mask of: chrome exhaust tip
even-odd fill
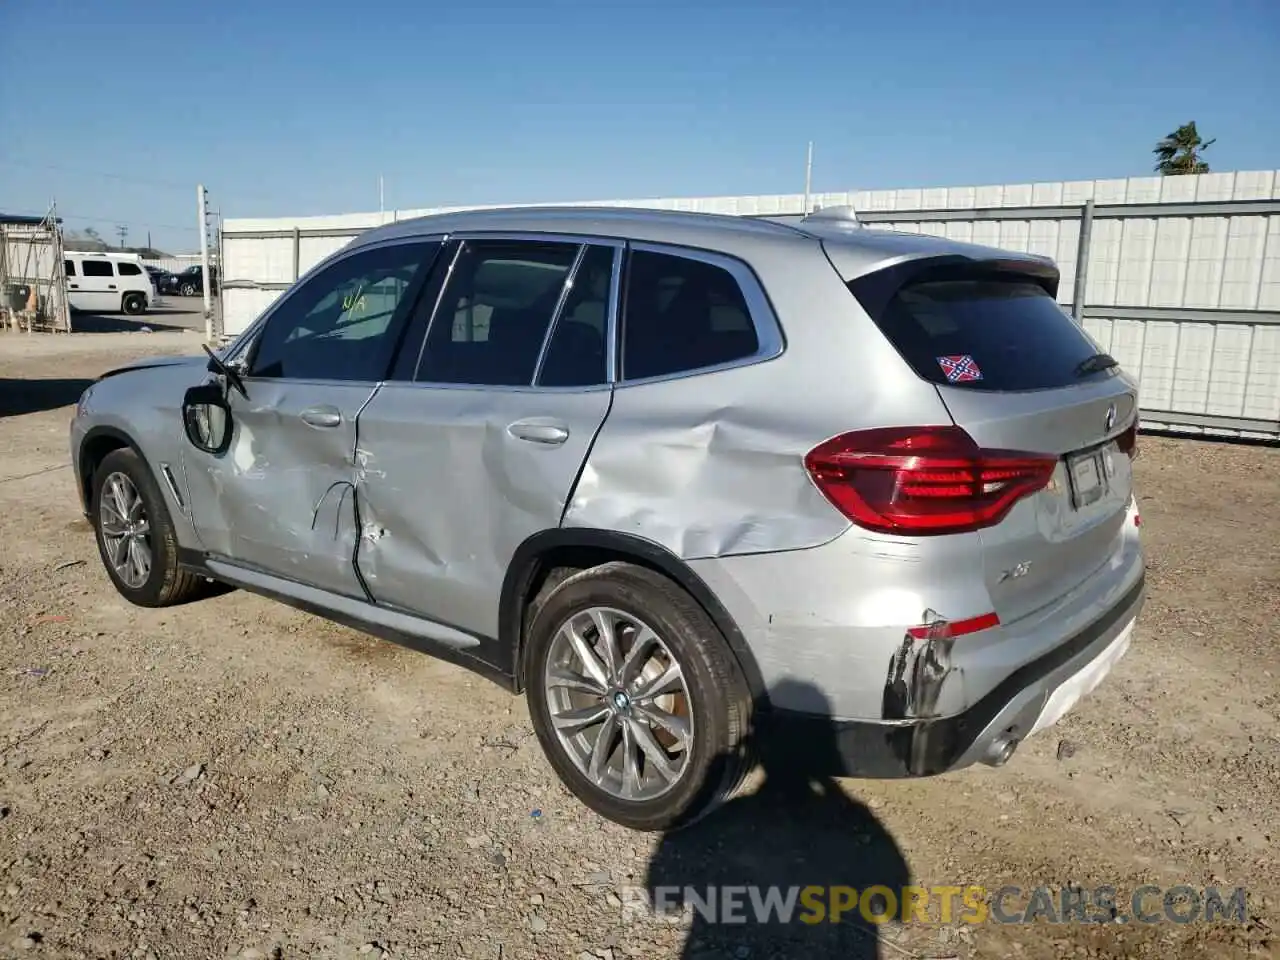
[[[992,743],[982,761],[990,766],[997,767],[1004,765],[1012,757],[1020,742],[1016,737],[1001,737]]]

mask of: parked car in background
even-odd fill
[[[186,268],[175,275],[177,290],[182,296],[203,296],[203,270],[201,265],[193,265]],[[210,288],[211,294],[216,294],[218,277],[217,267],[213,265],[210,269]]]
[[[149,273],[135,254],[67,252],[64,262],[69,306],[78,311],[99,313],[122,312],[132,315],[144,314],[157,295]]]
[[[150,275],[154,286],[158,294],[178,293],[178,282],[175,274],[163,268],[150,265],[143,266]]]
[[[980,762],[997,766],[1091,691],[1127,649],[1144,594],[1144,562],[1132,482],[1139,410],[1136,384],[1056,304],[1059,270],[1045,258],[919,235],[869,230],[826,210],[792,225],[701,214],[604,208],[537,208],[462,212],[401,222],[367,232],[311,270],[220,355],[142,360],[103,377],[82,395],[69,431],[73,469],[108,577],[127,601],[156,608],[194,598],[210,578],[265,594],[463,664],[527,695],[532,726],[556,774],[592,810],[636,830],[664,830],[691,823],[737,790],[760,740],[780,736],[788,752],[820,773],[882,778],[934,775]]]

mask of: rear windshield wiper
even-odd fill
[[[1097,353],[1087,358],[1077,365],[1073,373],[1077,378],[1119,366],[1119,362],[1113,357],[1106,353]]]

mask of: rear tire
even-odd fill
[[[749,689],[728,644],[704,610],[675,583],[650,569],[623,562],[610,562],[568,577],[545,597],[528,628],[527,695],[534,730],[554,770],[568,789],[594,812],[616,823],[639,831],[664,831],[687,826],[717,808],[734,794],[753,765],[748,749],[752,709]],[[592,666],[582,658],[583,644],[597,656]],[[615,638],[611,657],[603,640],[606,631]],[[604,719],[579,727],[580,719],[599,714]],[[635,664],[626,656],[640,647]],[[609,747],[596,749],[607,733]]]
[[[142,607],[165,607],[185,602],[200,595],[203,585],[203,579],[181,569],[178,563],[178,544],[173,523],[156,481],[138,453],[130,448],[122,448],[107,454],[93,477],[91,513],[103,566],[116,589],[129,602]]]
[[[127,293],[122,300],[122,306],[123,312],[129,315],[141,315],[146,310],[146,301],[142,294],[138,293]]]
[[[180,288],[180,294],[183,296],[189,297],[195,295],[195,288],[193,284],[189,283],[184,283]]]

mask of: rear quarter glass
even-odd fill
[[[1097,344],[1063,311],[1052,295],[1052,284],[1034,276],[973,266],[949,266],[901,276],[897,271],[883,271],[850,281],[849,288],[893,346],[921,378],[935,384],[982,391],[1021,391],[1059,388],[1117,374],[1115,368],[1081,377],[1075,372],[1081,362],[1099,352]]]

